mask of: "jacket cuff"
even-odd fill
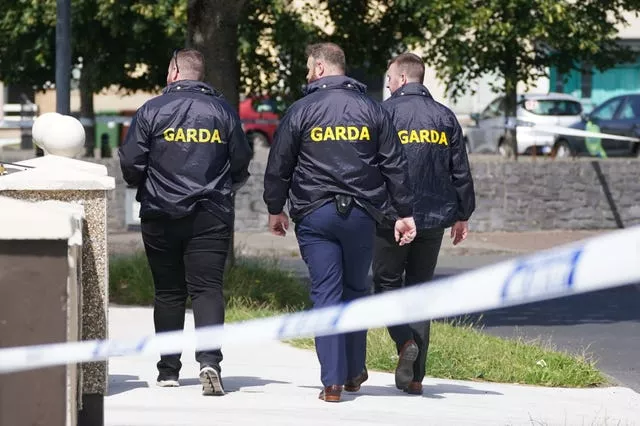
[[[470,215],[469,214],[465,214],[465,212],[458,212],[457,217],[457,221],[467,221],[470,219]]]
[[[400,218],[404,218],[413,216],[413,207],[411,206],[400,206],[397,210],[398,216]]]
[[[269,214],[272,215],[277,215],[283,212],[283,208],[282,207],[278,208],[272,205],[268,205],[267,208]]]

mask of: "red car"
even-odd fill
[[[244,130],[253,146],[257,146],[261,145],[267,147],[271,145],[275,131],[279,123],[280,115],[283,110],[283,106],[273,99],[268,97],[259,97],[261,98],[248,97],[240,102],[239,107],[239,115],[241,119]]]

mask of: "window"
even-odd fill
[[[629,96],[626,100],[619,113],[618,114],[617,118],[621,120],[640,120],[640,96]]]
[[[504,98],[500,97],[491,102],[485,109],[481,115],[481,119],[488,119],[503,116],[504,114]]]
[[[589,118],[592,120],[612,120],[617,110],[621,103],[624,98],[614,98],[604,103],[593,111]]]
[[[275,112],[275,107],[273,103],[274,102],[269,99],[259,99],[261,100],[254,101],[253,106],[256,112],[262,113],[263,112]]]
[[[564,79],[565,75],[561,74],[558,72],[555,77],[555,92],[560,92],[560,93],[564,92]]]
[[[586,99],[591,98],[592,94],[593,73],[590,67],[585,65],[581,72],[581,97]]]
[[[570,100],[538,99],[529,99],[521,103],[521,105],[525,110],[534,114],[540,115],[563,116],[580,115],[582,111],[582,107],[579,102]]]
[[[255,111],[259,113],[265,113],[263,112],[281,114],[286,110],[286,106],[283,101],[270,98],[260,99],[254,100],[252,104]]]

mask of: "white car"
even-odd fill
[[[508,145],[504,144],[505,126],[511,126],[515,122],[517,137],[517,146],[518,154],[531,154],[535,148],[537,154],[547,154],[551,152],[554,142],[555,135],[536,131],[534,126],[543,125],[550,125],[567,127],[581,120],[582,106],[578,99],[570,95],[559,93],[550,93],[546,94],[527,94],[518,96],[516,119],[505,120],[505,97],[501,96],[492,101],[480,114],[470,114],[474,124],[466,127],[464,131],[468,152],[498,152],[505,156],[510,154]]]

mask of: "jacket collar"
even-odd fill
[[[166,86],[162,93],[164,94],[172,92],[199,92],[218,97],[221,97],[221,93],[216,90],[206,83],[200,81],[192,80],[178,80]]]
[[[392,95],[392,97],[398,97],[406,95],[418,95],[427,97],[432,98],[432,96],[427,88],[423,84],[419,83],[412,82],[405,85],[397,89]]]
[[[354,90],[359,92],[365,94],[367,89],[366,85],[352,78],[345,76],[327,76],[314,81],[306,86],[303,92],[305,96],[314,92],[327,89],[334,89],[338,88]]]

